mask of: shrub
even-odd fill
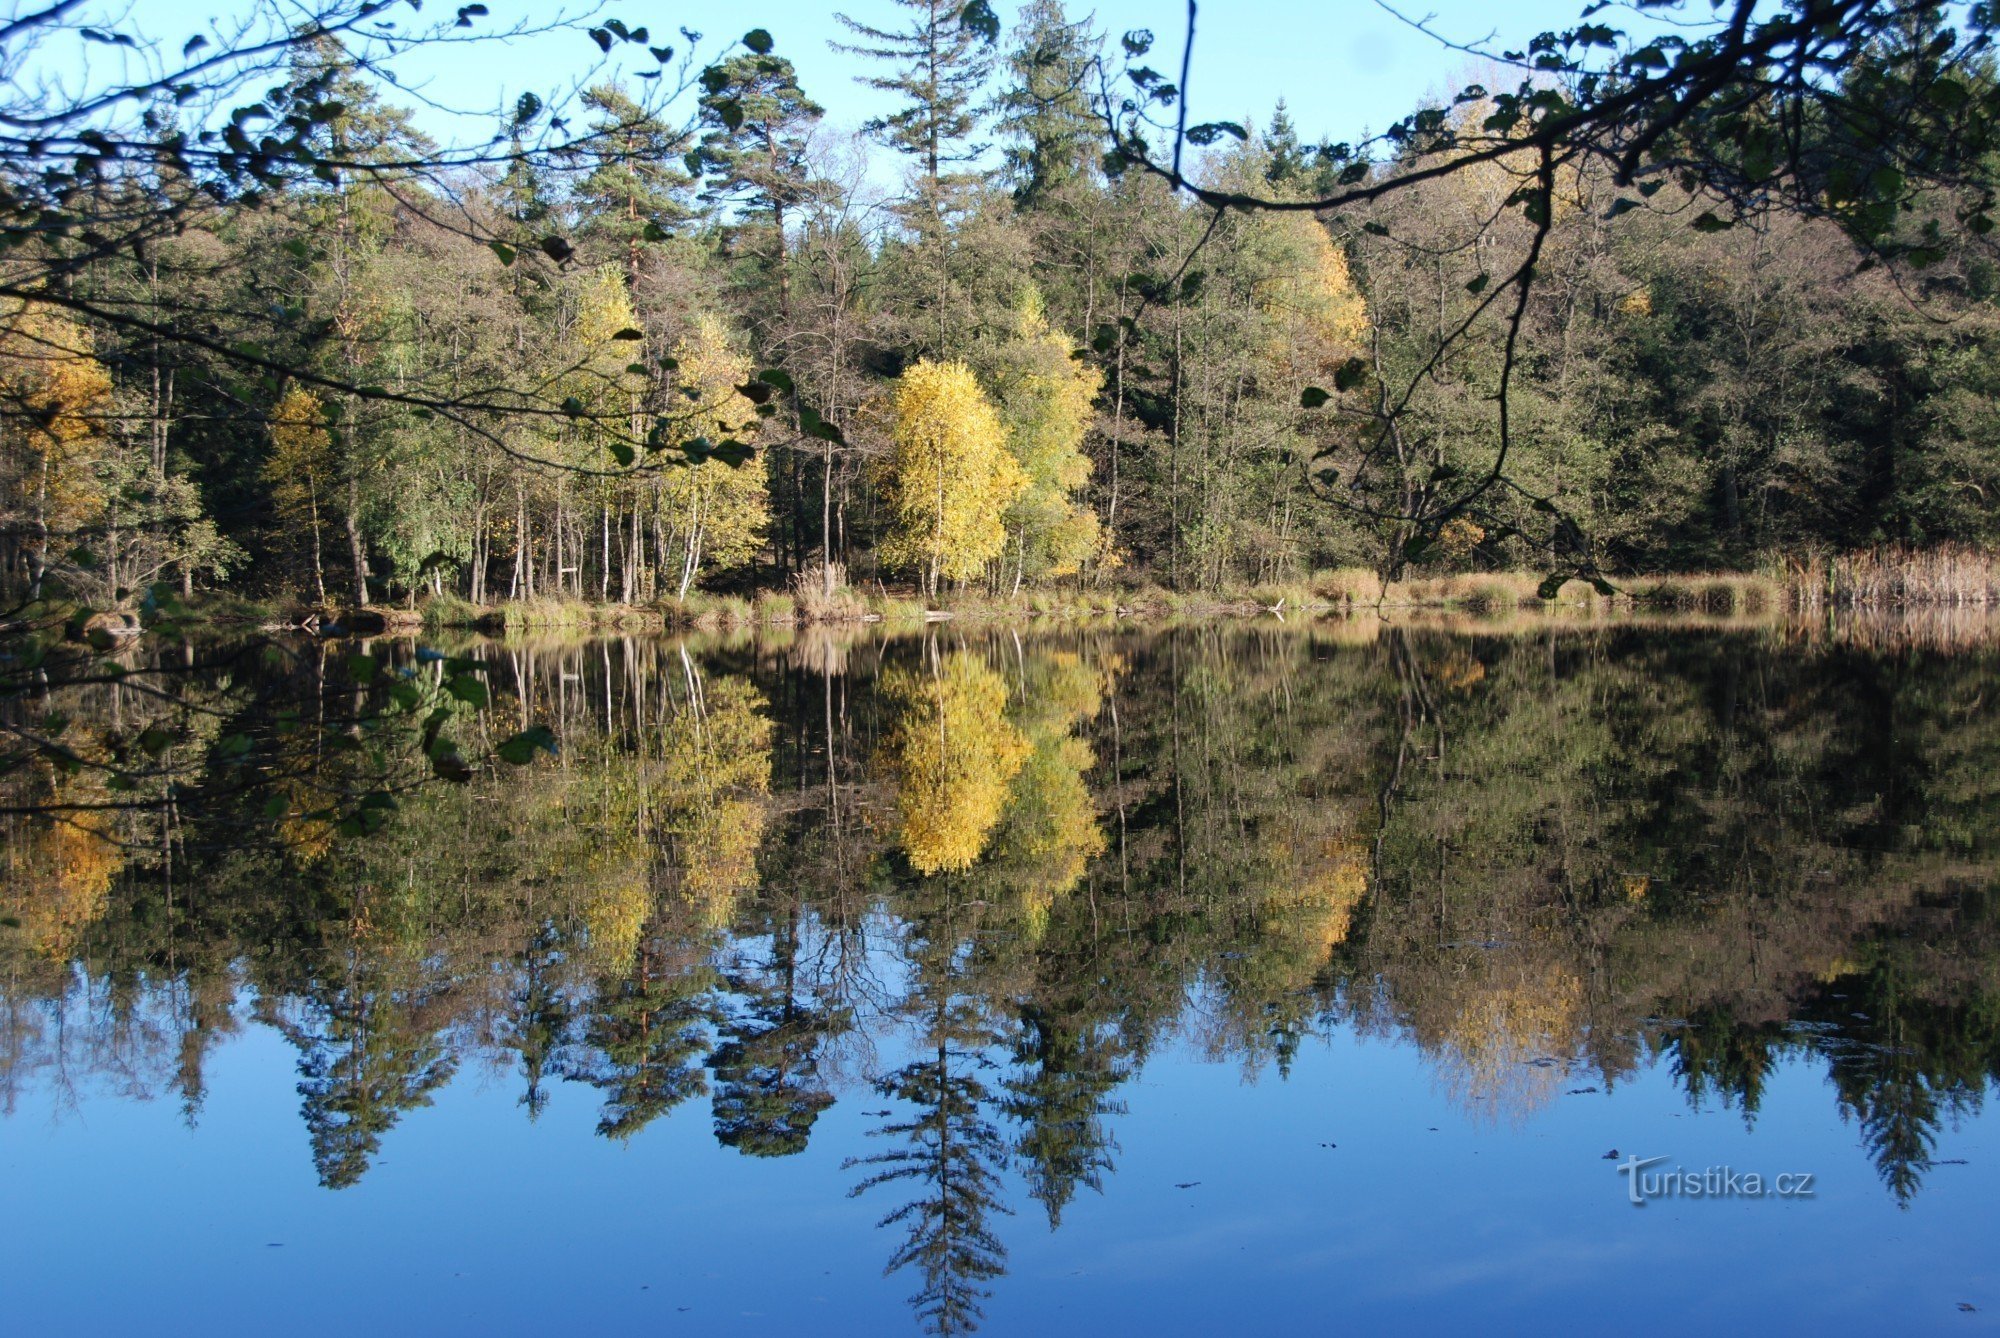
[[[1334,606],[1348,606],[1377,603],[1383,596],[1385,587],[1378,574],[1370,569],[1359,567],[1343,567],[1313,573],[1310,583],[1315,594]]]

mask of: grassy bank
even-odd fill
[[[1155,585],[1094,589],[1038,589],[1003,597],[963,589],[926,602],[911,590],[837,588],[829,595],[810,585],[749,595],[696,592],[683,599],[636,606],[550,598],[480,606],[448,595],[411,608],[372,608],[320,614],[320,621],[357,634],[465,629],[488,633],[642,631],[879,623],[909,625],[943,619],[974,621],[1123,618],[1147,621],[1275,615],[1285,617],[1402,610],[1443,612],[1481,617],[1554,612],[1591,616],[1651,612],[1737,617],[1853,610],[1957,609],[1977,612],[2000,605],[2000,558],[1970,549],[1882,550],[1790,564],[1784,572],[1709,572],[1613,577],[1609,594],[1582,580],[1567,581],[1549,601],[1540,597],[1544,574],[1531,571],[1469,573],[1386,582],[1365,567],[1327,569],[1300,580],[1214,590],[1172,590]],[[213,621],[272,620],[271,607],[217,594],[200,603]],[[277,626],[298,620],[277,616]]]

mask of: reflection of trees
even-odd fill
[[[981,1050],[992,1038],[979,1019],[977,1003],[937,994],[924,1056],[875,1083],[878,1092],[913,1109],[911,1114],[871,1132],[876,1136],[900,1141],[902,1145],[847,1163],[872,1169],[850,1193],[857,1195],[884,1186],[906,1186],[912,1197],[880,1219],[881,1227],[902,1226],[905,1240],[891,1255],[886,1272],[915,1268],[922,1284],[909,1300],[928,1331],[945,1334],[971,1332],[983,1317],[980,1302],[991,1293],[981,1285],[1004,1274],[1006,1251],[986,1223],[990,1214],[1009,1212],[999,1197],[999,1175],[1007,1147],[984,1110],[992,1095],[981,1075],[994,1066]]]
[[[1011,711],[1027,750],[1009,786],[1005,807],[978,881],[1000,898],[1018,898],[1030,938],[1044,934],[1054,902],[1078,886],[1090,862],[1105,851],[1106,840],[1086,778],[1096,759],[1088,743],[1071,732],[1096,716],[1101,707],[1105,672],[1071,651],[1045,651],[1029,654],[1017,651],[1012,677],[1015,694]]]
[[[605,1137],[627,1140],[663,1114],[707,1091],[702,1061],[710,1046],[709,1031],[717,1006],[714,973],[700,952],[650,939],[639,944],[628,974],[600,985],[591,1004],[574,1057],[565,1065],[564,1076],[598,1088],[605,1098],[597,1129]]]
[[[1007,685],[978,655],[962,650],[940,655],[933,643],[922,669],[895,667],[882,673],[881,696],[898,706],[898,714],[886,744],[886,762],[896,781],[902,846],[912,868],[922,875],[968,870],[977,862],[1005,808],[1012,780],[1029,751],[1021,733],[1006,717]]]
[[[1006,1081],[1001,1109],[1021,1127],[1013,1148],[1024,1165],[1030,1195],[1045,1208],[1051,1230],[1059,1228],[1062,1212],[1081,1186],[1102,1193],[1104,1176],[1112,1172],[1116,1145],[1105,1120],[1125,1113],[1125,1104],[1109,1095],[1132,1076],[1133,1066],[1117,1034],[1096,1028],[1068,1025],[1030,1005],[1021,1016],[1012,1058],[1017,1072]]]
[[[524,1089],[520,1101],[531,1121],[539,1117],[550,1096],[543,1082],[569,1028],[571,1009],[562,992],[560,940],[552,925],[538,926],[519,956],[515,973],[516,985],[499,1038],[519,1055]]]
[[[756,886],[756,857],[767,819],[773,727],[764,710],[763,696],[748,680],[734,676],[705,680],[689,661],[686,665],[685,699],[670,719],[662,738],[659,771],[650,788],[658,826],[677,864],[681,897],[696,907],[703,924],[716,929],[730,922],[734,898]]]
[[[835,1101],[820,1072],[819,1053],[827,1038],[848,1026],[847,1010],[827,1007],[802,994],[798,977],[799,934],[796,913],[788,917],[774,936],[773,969],[763,978],[730,977],[727,984],[742,1002],[721,1028],[722,1040],[710,1058],[716,1084],[713,1107],[717,1141],[752,1156],[784,1156],[803,1151],[819,1115]]]
[[[1885,655],[1723,636],[1597,630],[1508,640],[1397,632],[1368,639],[1264,627],[1124,637],[1068,630],[1019,642],[1006,630],[935,644],[858,636],[835,665],[735,642],[685,656],[668,641],[489,649],[495,710],[510,729],[545,723],[562,738],[561,757],[402,795],[392,822],[355,841],[318,816],[375,773],[367,755],[308,727],[251,734],[302,824],[246,846],[251,820],[226,808],[109,819],[121,847],[66,848],[65,829],[7,819],[0,931],[0,1105],[27,1084],[104,1077],[120,1091],[175,1090],[198,1108],[204,1058],[230,1023],[231,970],[247,970],[264,1018],[299,1045],[314,1153],[331,1184],[358,1176],[403,1111],[425,1102],[462,1053],[520,1068],[532,1117],[556,1074],[600,1089],[605,1132],[625,1136],[699,1095],[725,1144],[768,1155],[801,1149],[842,1084],[875,1069],[868,1015],[918,1018],[924,1054],[885,1081],[906,1102],[867,1183],[910,1190],[894,1266],[918,1269],[933,1325],[964,1327],[1005,1259],[990,1229],[1009,1159],[1050,1219],[1110,1176],[1118,1087],[1176,1035],[1252,1071],[1287,1064],[1312,1029],[1341,1022],[1413,1044],[1478,1111],[1528,1113],[1578,1066],[1610,1083],[1649,1061],[1669,1064],[1690,1097],[1756,1112],[1778,1064],[1822,1065],[1890,1192],[1906,1200],[2000,1069],[2000,924],[1984,893],[2000,853],[2000,721],[1989,708],[1994,656]],[[150,718],[104,693],[78,707],[66,738],[108,754]],[[312,664],[275,669],[298,702],[327,705]],[[285,693],[254,683],[226,702],[277,711]],[[94,780],[38,775],[39,794]],[[878,909],[908,936],[884,939]]]
[[[101,814],[85,813],[49,819],[17,819],[0,853],[4,855],[4,888],[0,888],[0,909],[33,953],[62,962],[76,953],[83,931],[103,914],[112,883],[124,862],[121,850],[112,843],[109,823]]]
[[[315,1166],[323,1185],[337,1190],[359,1182],[384,1137],[408,1110],[429,1105],[432,1093],[449,1079],[458,1063],[443,1031],[449,1012],[449,986],[427,976],[422,965],[397,954],[376,953],[359,944],[348,950],[339,976],[308,981],[298,995],[277,1007],[262,1001],[263,1016],[300,1050],[300,1093]]]

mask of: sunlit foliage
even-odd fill
[[[970,581],[1003,552],[1007,536],[1003,519],[1009,506],[1030,486],[1029,477],[1007,448],[1007,429],[969,367],[962,363],[935,363],[925,360],[908,369],[899,380],[893,402],[893,448],[880,473],[893,528],[883,547],[886,561],[916,570],[926,590],[935,592],[941,580]]]

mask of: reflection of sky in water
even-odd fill
[[[1054,1234],[1012,1176],[1005,1187],[1017,1213],[995,1219],[1010,1265],[985,1307],[987,1331],[1316,1332],[1329,1325],[1539,1328],[1557,1314],[1578,1331],[1745,1327],[1920,1330],[1986,1322],[1956,1304],[1996,1296],[1990,1232],[2000,1147],[1982,1119],[1944,1136],[1936,1166],[1911,1208],[1899,1212],[1832,1108],[1818,1064],[1790,1061],[1774,1075],[1754,1133],[1730,1110],[1690,1111],[1668,1073],[1654,1065],[1613,1093],[1560,1096],[1517,1127],[1484,1125],[1440,1093],[1433,1068],[1414,1048],[1337,1033],[1305,1042],[1286,1080],[1170,1047],[1120,1092],[1129,1113],[1113,1119],[1117,1169],[1102,1194],[1080,1193]],[[317,1187],[297,1116],[294,1051],[254,1023],[213,1055],[206,1107],[190,1132],[172,1100],[126,1101],[93,1089],[66,1103],[42,1080],[0,1127],[0,1250],[8,1261],[8,1326],[18,1332],[556,1332],[641,1323],[664,1331],[878,1333],[908,1330],[909,1275],[881,1276],[890,1233],[873,1230],[885,1204],[851,1197],[843,1158],[869,1150],[881,1103],[866,1088],[841,1094],[798,1157],[744,1158],[714,1143],[706,1102],[689,1102],[626,1144],[595,1137],[596,1094],[559,1082],[538,1122],[523,1118],[516,1076],[468,1064],[428,1109],[407,1114],[359,1185],[335,1193]],[[1813,1202],[1628,1204],[1608,1149],[1701,1165],[1818,1173]],[[883,1061],[900,1061],[907,1036],[884,1046]]]

